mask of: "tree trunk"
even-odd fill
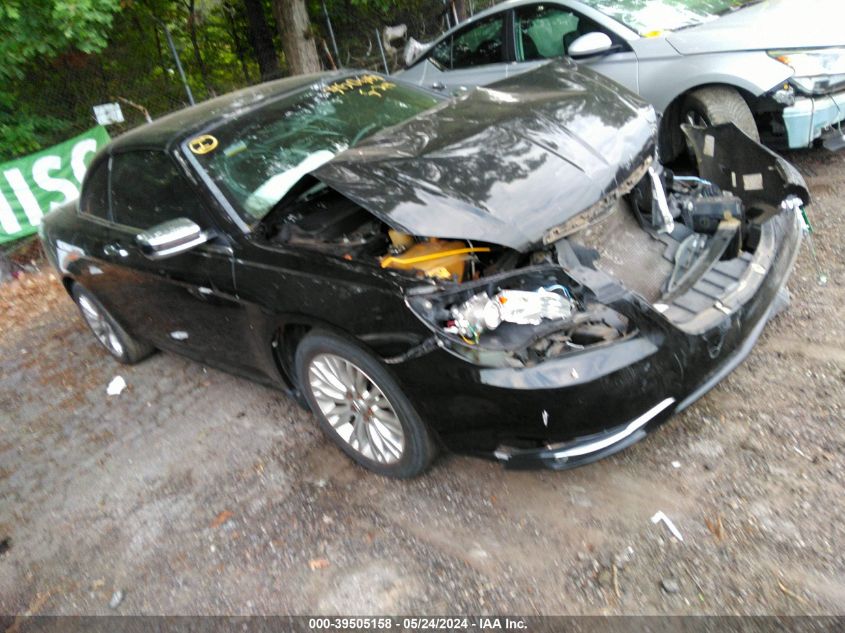
[[[250,44],[254,52],[259,68],[261,79],[266,80],[279,76],[279,66],[278,57],[271,30],[267,23],[262,0],[242,0],[249,27],[248,34]]]
[[[288,68],[290,75],[294,75],[321,71],[321,67],[316,45],[304,0],[273,0],[274,14],[277,20]]]
[[[467,12],[466,0],[455,0],[453,2],[458,19],[461,22],[465,21],[468,17]]]

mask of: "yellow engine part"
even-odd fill
[[[433,239],[432,240],[415,244],[399,255],[390,255],[381,259],[381,267],[402,270],[419,270],[427,276],[445,279],[449,279],[456,275],[458,280],[463,279],[466,261],[474,253],[491,251],[486,247],[467,247],[463,241],[448,241]]]
[[[404,250],[414,245],[416,240],[410,235],[391,228],[388,232],[389,237],[394,247]]]

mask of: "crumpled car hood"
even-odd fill
[[[845,45],[841,16],[843,7],[841,0],[765,0],[764,1],[698,26],[668,34],[666,39],[681,54],[688,55],[745,50],[771,50],[841,46]]]
[[[528,73],[472,91],[369,138],[312,172],[314,176],[398,229],[414,235],[484,241],[524,251],[542,240],[544,232],[589,208],[621,184],[654,153],[656,119],[653,109],[632,93],[589,70],[576,69],[572,63],[554,62]]]

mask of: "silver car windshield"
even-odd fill
[[[746,0],[581,0],[586,4],[617,20],[629,28],[645,36],[654,35],[663,31],[671,31],[696,25],[712,20],[730,11],[745,5],[754,3]]]

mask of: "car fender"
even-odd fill
[[[296,383],[294,359],[298,345],[308,333],[317,330],[331,333],[362,347],[381,360],[398,357],[416,349],[429,338],[427,332],[412,321],[416,331],[372,332],[357,333],[346,329],[335,323],[308,314],[289,312],[264,316],[257,328],[260,348],[268,355],[266,362],[268,366],[275,366],[286,388],[293,393],[299,392]]]
[[[666,57],[658,59],[640,59],[639,70],[639,81],[641,96],[654,105],[661,114],[679,97],[696,88],[716,84],[736,87],[756,97],[763,95],[790,78],[793,73],[791,68],[769,57],[766,53],[757,51]]]
[[[428,72],[430,68],[436,70],[433,66],[426,58],[415,62],[411,67],[395,72],[394,76],[401,78],[403,81],[413,83],[411,84],[423,85],[428,77]]]

